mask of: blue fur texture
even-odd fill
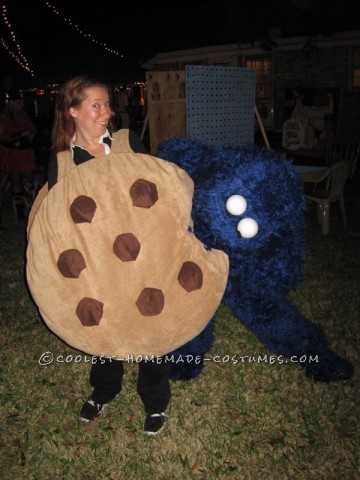
[[[305,202],[299,177],[288,160],[283,159],[273,151],[255,146],[236,147],[208,146],[196,140],[183,138],[167,140],[162,146],[157,156],[180,166],[191,176],[195,184],[192,215],[196,237],[209,249],[214,248],[225,251],[229,255],[230,265],[229,278],[223,302],[231,307],[237,318],[253,332],[266,348],[278,355],[312,358],[317,356],[318,362],[301,362],[307,376],[317,381],[328,382],[352,378],[353,366],[329,349],[323,332],[302,315],[286,296],[299,285],[303,277],[305,260],[304,237],[304,220]],[[214,318],[200,335],[172,353],[181,361],[172,363],[171,380],[186,380],[197,377],[202,372],[203,362],[186,361],[186,359],[204,357],[213,345]],[[226,209],[226,200],[233,194],[243,195],[247,202],[246,211],[241,215],[230,215]],[[244,217],[255,219],[260,229],[254,238],[242,238],[237,230],[237,224]]]

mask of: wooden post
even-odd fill
[[[269,150],[271,149],[269,141],[262,121],[257,107],[255,104],[255,112],[256,118],[262,134],[264,141],[266,145]]]

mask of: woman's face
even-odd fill
[[[83,132],[86,136],[99,137],[105,133],[109,119],[111,115],[111,109],[109,103],[109,96],[107,91],[105,88],[97,87],[86,88],[84,92],[86,96],[85,100],[78,106],[70,108],[70,115],[74,118],[76,130]]]

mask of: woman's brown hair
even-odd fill
[[[100,87],[106,89],[109,95],[111,106],[112,100],[112,94],[110,86],[104,82],[81,75],[71,79],[63,85],[57,97],[55,107],[55,115],[52,130],[52,148],[55,153],[69,149],[71,139],[75,132],[75,124],[70,112],[70,108],[78,106],[84,101],[86,97],[85,90],[94,87]],[[108,127],[110,134],[114,126],[115,116],[112,108],[112,114],[108,123]]]

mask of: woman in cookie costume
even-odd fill
[[[107,155],[112,151],[125,152],[148,153],[145,147],[134,132],[127,130],[111,131],[114,119],[114,115],[110,103],[110,90],[107,85],[84,76],[78,76],[68,81],[63,87],[57,99],[52,135],[52,140],[54,156],[49,163],[48,179],[49,189],[73,167],[96,157]],[[149,435],[155,435],[163,429],[165,422],[165,412],[171,396],[168,375],[170,364],[165,362],[161,363],[141,361],[139,367],[137,391],[144,405],[146,416],[144,427],[144,432]],[[123,361],[99,358],[97,362],[92,365],[90,375],[90,381],[93,391],[89,399],[84,403],[80,414],[83,421],[88,422],[101,414],[105,406],[121,392],[123,372]]]
[[[53,160],[49,163],[48,183],[40,190],[29,214],[26,274],[29,288],[47,326],[60,338],[73,347],[98,359],[91,368],[90,383],[94,390],[81,411],[82,420],[89,421],[101,414],[104,406],[120,392],[123,374],[123,361],[135,359],[139,367],[137,390],[147,412],[143,430],[150,435],[158,433],[165,425],[165,412],[170,399],[169,373],[175,351],[199,335],[214,316],[225,290],[229,268],[228,256],[222,251],[208,248],[195,236],[191,217],[194,182],[185,171],[173,163],[150,155],[135,134],[124,129],[113,133],[113,112],[110,105],[110,90],[106,85],[81,76],[66,82],[57,100],[53,130]]]

